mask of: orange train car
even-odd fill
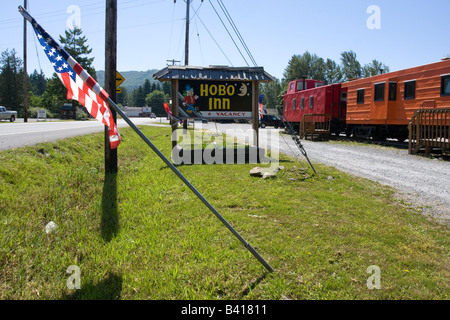
[[[346,135],[372,137],[376,139],[397,138],[400,142],[408,138],[408,124],[416,110],[450,107],[450,59],[444,59],[439,62],[365,78],[342,83],[342,89],[347,91],[346,124]]]

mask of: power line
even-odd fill
[[[225,29],[230,37],[232,41],[235,45],[241,56],[244,60],[248,67],[249,65],[247,61],[239,48],[233,38],[225,24],[214,6],[211,1],[212,0],[209,0],[210,3],[219,19],[222,23]]]
[[[174,20],[175,16],[175,1],[173,5],[172,15],[172,19],[170,35],[169,39],[168,52],[168,56],[169,56],[171,48],[172,38],[173,33],[173,29],[175,18]]]
[[[228,20],[230,24],[235,32],[244,48],[252,61],[255,67],[257,67],[257,64],[251,53],[244,40],[238,29],[233,20],[231,16],[225,6],[222,0],[217,0],[218,3]]]
[[[194,11],[194,14],[190,21],[192,22],[194,20],[195,24],[197,33],[197,37],[199,45],[201,57],[202,57],[202,62],[204,66],[204,60],[203,52],[200,39],[200,34],[198,30],[198,25],[196,20],[193,19],[195,19],[196,16],[198,16],[198,13],[203,4],[203,0],[202,0],[199,6],[196,11],[193,7]]]
[[[230,60],[223,50],[217,42],[211,33],[202,20],[198,15],[198,18],[200,22],[201,22],[203,26],[211,37],[222,53],[228,61],[229,62],[231,66],[233,66],[232,62]]]
[[[199,34],[197,22],[195,21],[196,28],[197,32],[197,36],[199,44],[200,51],[202,59],[203,66],[205,64],[204,61],[203,52],[200,39],[200,34]]]

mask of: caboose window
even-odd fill
[[[293,99],[292,108],[294,111],[296,108],[296,99]]]
[[[309,103],[309,108],[312,109],[313,109],[314,105],[314,96],[310,96]]]
[[[357,90],[357,104],[363,104],[364,102],[364,91],[366,90],[362,89],[358,89],[360,90]]]
[[[303,97],[301,97],[300,105],[300,109],[303,110],[304,108],[304,104],[305,98]]]
[[[384,100],[385,84],[385,83],[374,84],[374,101],[382,101]]]
[[[416,82],[414,79],[413,81],[409,81],[404,83],[404,99],[406,100],[415,99]]]
[[[450,96],[450,75],[443,75],[445,76],[441,76],[441,96]]]
[[[390,82],[389,85],[389,100],[391,101],[395,101],[397,98],[397,83],[395,82]]]

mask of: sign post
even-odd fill
[[[260,67],[235,67],[213,66],[208,67],[178,66],[173,65],[161,70],[154,74],[155,79],[162,81],[172,81],[172,115],[180,119],[235,120],[247,120],[252,121],[252,127],[254,131],[253,144],[258,147],[259,143],[258,93],[260,82],[269,82],[277,80]],[[176,126],[178,122],[172,120],[172,131],[175,136]],[[172,147],[176,148],[176,142],[172,139]]]

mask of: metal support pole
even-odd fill
[[[191,190],[210,210],[238,239],[253,255],[268,271],[273,272],[273,268],[266,262],[250,244],[242,238],[238,232],[223,218],[220,214],[203,196],[181,173],[161,152],[137,127],[117,106],[109,97],[108,103],[147,144],[163,161]]]

